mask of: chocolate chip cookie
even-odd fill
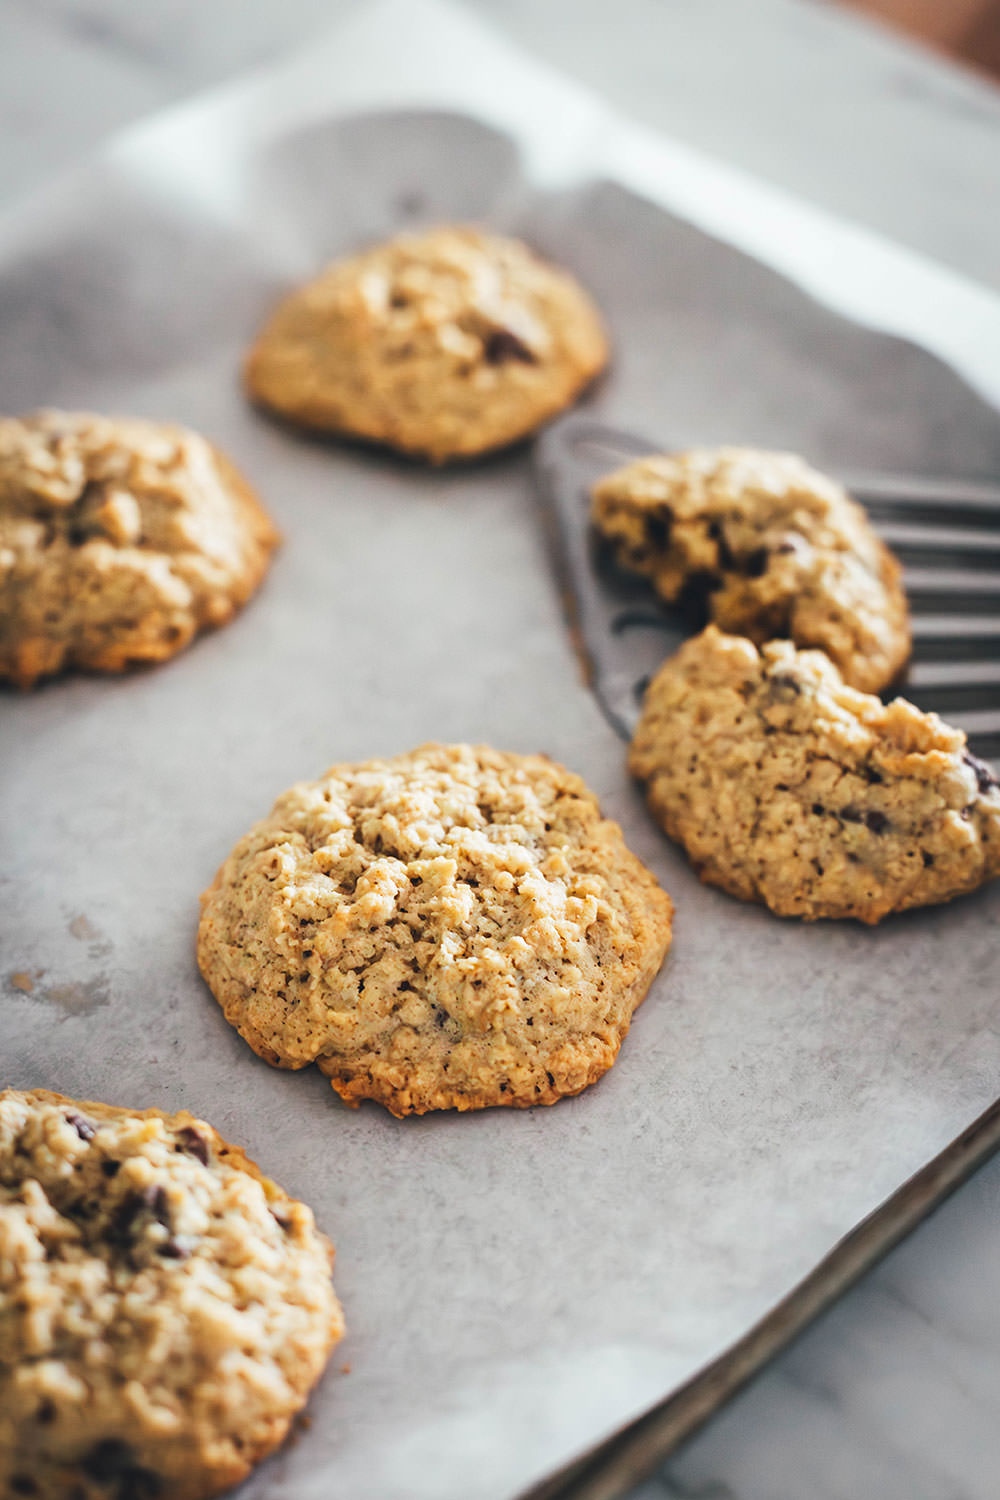
[[[607,343],[600,316],[590,298],[568,273],[541,260],[520,242],[463,226],[403,236],[329,266],[318,278],[285,297],[266,322],[246,362],[246,386],[255,400],[296,423],[379,443],[436,462],[475,455],[515,442],[570,404],[607,362]]]
[[[238,844],[203,897],[198,953],[202,973],[229,1020],[260,1056],[276,1066],[298,1069],[316,1061],[345,1102],[375,1099],[399,1116],[434,1110],[548,1104],[586,1088],[609,1068],[670,943],[672,904],[579,778],[541,756],[519,756],[482,747],[429,745],[395,758],[334,767],[318,780],[297,784]]]
[[[898,676],[910,652],[909,618],[898,563],[872,529],[863,509],[838,485],[792,455],[737,448],[695,450],[640,459],[600,480],[593,490],[593,521],[620,566],[649,578],[664,601],[689,605],[727,630],[758,642],[789,637],[799,647],[819,647],[837,664],[845,682],[864,692],[879,692]]]
[[[316,1228],[310,1210],[287,1195],[208,1125],[186,1113],[140,1112],[67,1099],[51,1092],[0,1092],[0,1495],[41,1500],[200,1500],[229,1488],[280,1443],[344,1329],[330,1277],[332,1248]]]
[[[1000,788],[989,767],[967,752],[966,735],[899,698],[889,704],[847,687],[827,656],[817,651],[797,651],[790,642],[772,642],[761,648],[709,626],[663,665],[650,684],[628,759],[633,774],[645,783],[650,809],[669,835],[683,845],[702,879],[746,900],[764,901],[777,914],[807,918],[850,917],[871,924],[905,908],[941,903],[970,891],[1000,873]]]
[[[205,439],[183,427],[79,413],[48,411],[21,419],[0,418],[0,676],[24,688],[67,667],[115,673],[135,663],[161,661],[180,651],[199,630],[226,622],[257,588],[279,537],[244,478]]]

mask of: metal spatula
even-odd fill
[[[920,707],[937,710],[968,733],[974,750],[986,757],[1000,755],[1000,486],[902,476],[842,476],[849,490],[865,505],[877,529],[905,564],[904,580],[913,616],[914,654],[905,691]],[[723,1355],[662,1402],[520,1496],[516,1500],[618,1500],[643,1479],[719,1407],[892,1248],[1000,1146],[1000,1100],[838,1244],[808,1277]],[[537,445],[536,464],[570,626],[594,693],[614,729],[630,739],[647,677],[690,631],[691,625],[661,606],[645,581],[613,569],[594,542],[589,523],[589,487],[599,476],[638,456],[663,450],[664,445],[572,416],[550,430]]]
[[[904,582],[913,618],[913,656],[902,692],[921,708],[935,711],[968,734],[972,750],[986,758],[1000,756],[1000,485],[902,475],[839,475],[851,493],[865,506],[876,529],[904,564]],[[692,630],[691,624],[660,604],[647,581],[616,569],[595,542],[589,524],[589,488],[601,476],[639,456],[664,450],[667,445],[603,426],[585,418],[571,417],[551,428],[537,445],[536,464],[541,492],[551,519],[554,550],[570,623],[596,697],[614,729],[626,739],[632,736],[647,678]]]

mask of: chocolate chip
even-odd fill
[[[821,804],[815,802],[812,806],[812,811],[814,815],[821,816],[825,814],[826,808]]]
[[[873,767],[863,767],[862,770],[866,779],[869,784],[882,784],[883,780],[881,773]]]
[[[867,812],[864,816],[864,821],[869,830],[876,834],[880,834],[888,827],[889,821],[885,814],[876,810],[872,810]]]
[[[78,1114],[74,1113],[66,1116],[67,1122],[73,1126],[81,1140],[88,1142],[94,1139],[98,1128],[92,1121]]]
[[[975,772],[979,792],[985,794],[1000,785],[1000,782],[986,763],[966,750],[962,757],[963,761]]]
[[[118,1478],[135,1466],[135,1452],[128,1443],[115,1439],[104,1439],[96,1444],[84,1457],[81,1462],[81,1468],[87,1477],[102,1483]]]
[[[121,1162],[115,1159],[108,1158],[102,1161],[100,1165],[100,1169],[103,1175],[109,1179],[116,1176],[121,1166]]]
[[[43,1425],[49,1425],[54,1421],[57,1415],[57,1410],[55,1404],[48,1398],[43,1398],[35,1414],[35,1419],[38,1424]]]
[[[209,1142],[204,1135],[194,1127],[184,1127],[177,1132],[177,1140],[184,1150],[204,1165],[208,1165],[210,1158]]]
[[[190,1247],[176,1237],[172,1237],[163,1244],[157,1247],[157,1252],[162,1258],[177,1260],[184,1260],[191,1254]]]
[[[708,526],[708,535],[717,545],[718,562],[721,568],[726,569],[733,568],[734,558],[724,533],[721,523],[717,520],[713,520]]]
[[[162,1186],[152,1185],[143,1190],[143,1201],[158,1221],[163,1224],[167,1224],[169,1220],[169,1208],[166,1190]]]
[[[34,1480],[29,1475],[13,1474],[10,1478],[10,1486],[13,1494],[25,1496],[32,1496],[38,1494],[38,1489]]]
[[[673,520],[673,511],[669,505],[659,505],[647,511],[644,515],[643,520],[650,546],[658,550],[666,550],[669,544]]]
[[[722,579],[717,573],[706,570],[694,570],[686,579],[677,600],[678,608],[688,616],[703,618],[707,611],[707,601],[710,594],[722,587]]]
[[[132,1227],[136,1219],[143,1211],[142,1195],[138,1193],[129,1193],[117,1207],[110,1220],[108,1231],[109,1239],[116,1244],[126,1243],[131,1237]]]
[[[860,810],[852,806],[848,806],[840,810],[839,815],[842,821],[848,823],[859,824],[863,821],[863,816]]]
[[[125,1196],[112,1217],[109,1227],[109,1237],[113,1243],[128,1244],[134,1237],[136,1221],[147,1212],[162,1225],[169,1227],[169,1207],[165,1190],[161,1185],[152,1184],[143,1189],[131,1192]]]
[[[537,363],[536,356],[526,343],[510,328],[499,328],[493,330],[484,341],[483,348],[484,356],[488,364],[499,365],[513,361],[531,364]]]
[[[102,1485],[114,1485],[115,1500],[156,1500],[162,1489],[161,1479],[154,1472],[136,1463],[134,1450],[128,1443],[115,1439],[105,1439],[95,1445],[81,1461],[81,1468],[88,1478]]]
[[[762,576],[767,569],[769,561],[769,551],[767,547],[760,546],[744,556],[741,562],[741,570],[747,578],[756,578]]]
[[[922,861],[925,868],[933,867],[935,861],[933,855],[932,855],[926,851],[922,851]]]
[[[135,1467],[122,1476],[118,1486],[116,1500],[156,1500],[161,1493],[162,1485],[159,1476],[147,1468]]]

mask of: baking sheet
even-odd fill
[[[995,299],[612,120],[598,104],[440,5],[391,3],[367,9],[300,62],[140,128],[0,226],[0,406],[85,405],[191,422],[227,448],[257,485],[288,539],[260,596],[239,620],[166,666],[116,681],[69,679],[2,702],[3,974],[29,973],[33,990],[4,989],[3,1082],[203,1114],[313,1208],[338,1245],[337,1280],[350,1330],[311,1406],[312,1425],[240,1492],[269,1500],[339,1495],[365,1500],[504,1500],[685,1381],[786,1294],[852,1226],[958,1134],[998,1093],[997,890],[877,928],[786,923],[702,887],[648,820],[624,773],[622,748],[581,681],[560,612],[524,451],[442,474],[282,430],[245,406],[235,378],[240,353],[275,294],[328,256],[402,225],[471,216],[522,234],[582,275],[607,310],[616,346],[615,369],[590,400],[602,421],[699,440],[798,445],[820,464],[985,476],[1000,471],[1000,417],[929,354],[846,321],[767,269],[663,210],[666,199],[703,224],[719,213],[718,182],[729,182],[727,235],[758,249],[770,230],[776,261],[839,308],[914,332],[961,364],[983,393],[1000,391],[1000,314]],[[612,1071],[594,1090],[552,1109],[396,1122],[374,1106],[345,1111],[320,1075],[272,1072],[227,1027],[194,968],[196,897],[234,841],[286,785],[337,761],[403,750],[425,739],[472,739],[555,756],[585,776],[678,903],[675,947]]]

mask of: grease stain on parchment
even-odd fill
[[[64,1017],[89,1015],[110,1003],[110,987],[107,975],[100,973],[87,980],[77,980],[57,984],[51,983],[43,985],[44,969],[32,972],[21,970],[8,974],[8,986],[22,995],[28,996],[35,1001],[51,1005],[62,1011]]]
[[[102,971],[88,978],[74,979],[63,982],[43,982],[48,971],[44,969],[20,969],[8,973],[7,988],[33,1000],[55,1007],[64,1018],[89,1015],[109,1004],[111,997],[108,975]],[[79,913],[67,920],[66,931],[78,942],[87,944],[88,957],[95,961],[107,958],[113,950],[114,944],[85,914]]]
[[[89,956],[96,959],[107,957],[113,950],[113,943],[85,914],[79,913],[68,922],[67,929],[71,936],[79,941],[88,943]]]
[[[86,1016],[108,1004],[110,999],[109,983],[105,975],[100,974],[87,981],[74,981],[60,985],[53,985],[39,992],[39,998],[58,1007],[67,1016]]]

